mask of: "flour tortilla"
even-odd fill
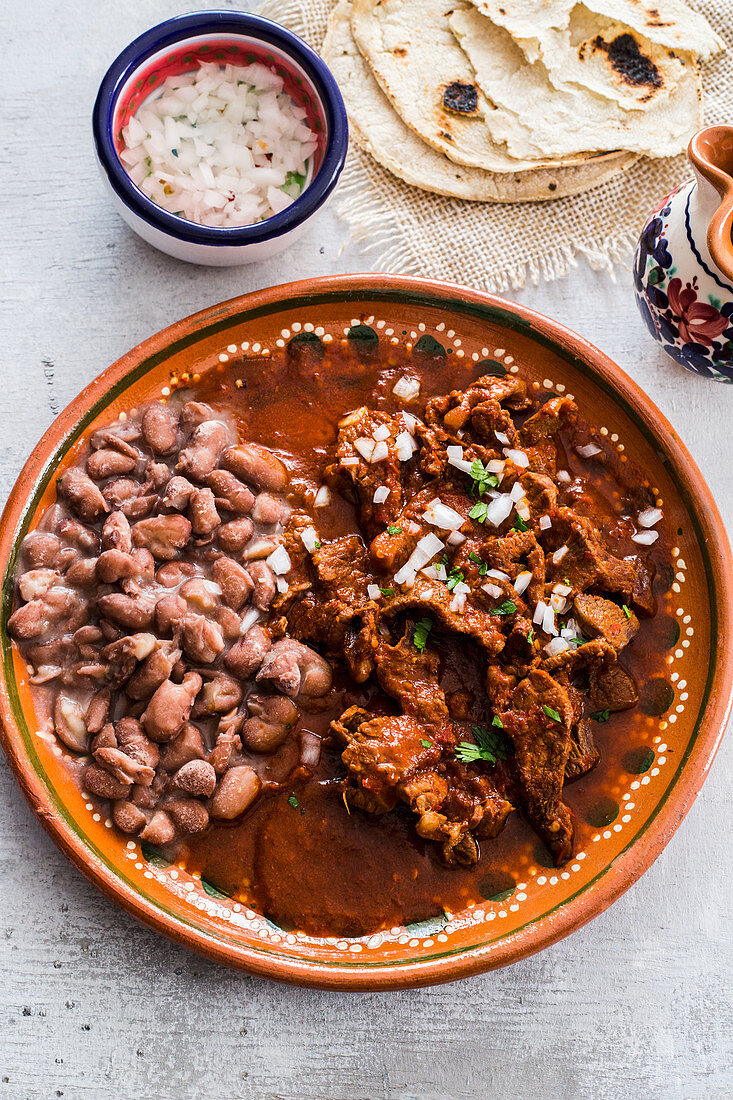
[[[351,30],[351,19],[354,0],[339,0],[330,17],[322,53],[342,92],[348,113],[352,138],[383,167],[410,185],[445,196],[482,202],[522,202],[557,198],[579,193],[602,183],[635,162],[634,154],[621,154],[575,167],[564,167],[506,174],[493,173],[457,165],[424,142],[396,114],[358,49]]]
[[[624,110],[615,102],[577,86],[553,87],[543,62],[528,63],[521,49],[506,31],[491,22],[474,8],[455,10],[449,18],[449,25],[474,69],[479,87],[497,108],[487,120],[495,141],[504,143],[513,156],[545,156],[561,158],[586,149],[624,149],[655,157],[671,156],[683,151],[694,133],[702,125],[699,65],[693,55],[688,55],[673,95],[659,102],[654,101],[644,110]]]
[[[450,31],[447,17],[454,8],[467,6],[455,0],[354,0],[351,23],[354,40],[401,119],[426,142],[458,164],[498,172],[512,172],[544,166],[549,159],[535,157],[515,158],[493,141],[486,117],[493,109],[475,84],[474,75],[468,60]],[[442,102],[446,90],[455,83],[475,89],[477,108],[475,114],[468,116],[446,109]]]
[[[702,14],[694,11],[681,0],[584,0],[584,6],[592,12],[610,21],[622,23],[650,41],[674,50],[688,51],[706,59],[726,48],[726,44]],[[539,41],[547,30],[567,28],[572,9],[576,6],[577,0],[469,0],[473,5],[496,24],[505,28],[516,39],[527,43],[526,51],[529,61],[539,58]]]

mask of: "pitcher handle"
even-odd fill
[[[688,148],[688,156],[702,186],[712,185],[720,200],[708,224],[707,243],[709,252],[715,265],[729,281],[733,282],[733,126],[727,125],[709,126],[698,132],[692,139]]]

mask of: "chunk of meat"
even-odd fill
[[[635,614],[629,609],[624,610],[615,603],[605,598],[586,594],[578,594],[574,601],[575,617],[584,633],[592,638],[603,637],[618,651],[625,647],[633,638],[639,630],[639,622]]]
[[[553,397],[548,400],[532,415],[525,421],[519,431],[519,446],[527,455],[534,470],[553,477],[556,473],[558,452],[555,438],[558,432],[574,424],[577,419],[578,409],[574,401],[567,397]]]
[[[600,759],[600,754],[594,744],[592,733],[591,721],[582,719],[572,727],[569,754],[565,769],[565,781],[575,780],[595,768]]]
[[[390,620],[406,612],[413,618],[428,617],[438,629],[472,638],[491,656],[495,656],[502,651],[505,645],[505,637],[499,624],[507,617],[492,614],[492,607],[502,601],[490,597],[480,589],[471,593],[461,611],[450,609],[454,598],[445,584],[430,581],[419,575],[412,588],[405,593],[386,598],[382,614],[385,619]]]
[[[362,407],[348,414],[339,424],[339,433],[336,448],[336,463],[327,470],[327,477],[337,481],[347,492],[351,490],[358,504],[360,521],[370,538],[383,529],[398,513],[402,505],[402,489],[403,465],[397,455],[396,436],[406,430],[400,417]],[[375,490],[384,486],[388,491],[387,499],[381,503],[374,503]],[[381,428],[390,432],[386,440],[374,441],[374,435]],[[367,461],[363,453],[364,448],[373,450],[371,460]],[[376,453],[382,456],[376,462],[373,457]]]
[[[386,692],[400,703],[402,710],[429,724],[436,723],[443,724],[449,717],[444,693],[438,683],[439,659],[437,654],[429,649],[421,653],[412,642],[413,625],[408,623],[408,628],[399,643],[395,647],[382,640],[375,652],[376,670],[379,683]]]
[[[592,669],[589,674],[589,699],[595,711],[602,711],[607,709],[613,712],[629,709],[637,704],[639,697],[637,687],[632,677],[619,663]]]
[[[498,714],[514,748],[514,759],[522,801],[528,819],[550,849],[558,866],[572,856],[574,828],[571,812],[561,799],[562,790],[571,744],[570,731],[574,716],[571,702],[566,691],[544,670],[532,670],[511,693],[509,707]]]

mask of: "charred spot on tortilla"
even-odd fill
[[[463,115],[474,115],[478,113],[478,92],[475,85],[459,81],[455,81],[445,87],[443,94],[443,106],[447,109]]]
[[[642,53],[636,40],[633,35],[626,33],[618,36],[611,42],[605,41],[601,35],[597,36],[593,43],[596,50],[606,52],[613,68],[623,81],[634,86],[645,86],[651,89],[659,89],[663,84],[662,78],[655,64]]]
[[[402,57],[407,56],[407,51],[405,47],[398,46],[394,48],[392,52],[395,56]]]
[[[439,136],[444,139],[449,141],[453,141],[453,135],[449,132],[445,130],[441,130],[439,133]]]

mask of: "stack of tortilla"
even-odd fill
[[[682,151],[702,121],[701,63],[726,47],[705,18],[680,0],[433,0],[339,0],[331,14],[322,52],[343,93],[355,142],[397,177],[424,190],[479,201],[516,202],[565,196],[591,188],[633,164],[639,156],[670,157]]]

